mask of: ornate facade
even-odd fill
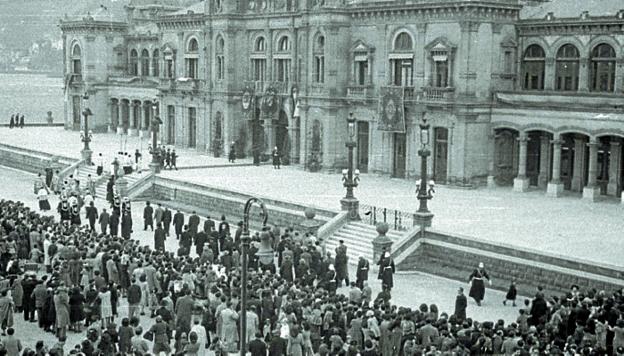
[[[599,9],[580,9],[578,14],[568,13],[580,6],[567,0],[529,2],[514,0],[415,1],[401,0],[381,3],[371,0],[209,0],[201,1],[132,1],[122,8],[101,8],[88,15],[62,20],[66,64],[67,128],[80,127],[79,96],[86,90],[95,97],[95,128],[136,134],[149,128],[151,115],[160,115],[164,123],[160,131],[163,142],[224,155],[233,142],[239,155],[278,147],[288,162],[312,170],[342,169],[346,164],[347,117],[351,111],[357,117],[356,164],[361,171],[386,173],[396,177],[420,176],[417,152],[421,145],[418,123],[424,116],[432,125],[431,173],[437,182],[464,185],[488,184],[510,185],[522,192],[531,186],[542,187],[556,197],[565,189],[577,191],[592,199],[601,194],[618,195],[621,191],[624,79],[624,14],[616,0],[604,0]],[[399,126],[381,125],[380,95],[388,89],[401,89],[399,108],[403,120]]]

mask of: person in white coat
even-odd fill
[[[193,332],[195,332],[198,337],[198,341],[196,342],[200,345],[199,347],[199,351],[197,355],[200,356],[206,355],[206,351],[207,335],[204,326],[200,325],[200,320],[195,318],[194,322],[193,326],[192,326],[189,334]]]

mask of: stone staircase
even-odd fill
[[[107,185],[110,175],[106,169],[99,178],[96,173],[96,166],[81,166],[78,170],[78,178],[83,185],[87,180],[88,175],[91,174],[92,179],[96,182],[96,198],[105,200],[107,191],[106,190]],[[149,174],[150,174],[150,170],[145,170],[140,173],[134,172],[132,174],[124,176],[128,183],[128,188],[130,188],[139,180]]]
[[[357,265],[359,256],[363,256],[372,264],[374,263],[373,258],[373,249],[372,242],[378,235],[375,226],[360,222],[349,222],[329,237],[325,244],[327,252],[331,252],[332,256],[335,257],[335,248],[339,245],[339,241],[343,240],[346,246],[349,257],[349,263]],[[403,237],[403,232],[393,230],[389,230],[386,236],[395,242],[399,241]]]

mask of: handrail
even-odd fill
[[[72,174],[74,170],[84,163],[86,162],[82,159],[77,161],[65,168],[59,172],[58,177],[59,181],[63,181],[68,175]]]
[[[382,207],[373,206],[364,204],[360,204],[360,211],[364,212],[362,222],[375,226],[379,222],[387,223],[391,229],[401,231],[407,231],[415,225],[415,214],[413,213]]]
[[[337,231],[344,226],[347,222],[348,212],[342,211],[335,216],[324,224],[319,228],[317,234],[317,239],[325,241]]]

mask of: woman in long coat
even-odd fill
[[[72,291],[71,295],[69,299],[70,310],[70,314],[71,329],[75,331],[80,331],[80,327],[79,323],[83,321],[85,317],[84,308],[85,297],[83,296],[79,287],[75,287]]]
[[[131,237],[132,229],[132,219],[130,214],[126,212],[125,212],[122,217],[121,228],[121,233],[122,237],[128,239]]]
[[[304,342],[303,335],[299,333],[299,329],[297,325],[294,325],[290,330],[290,334],[288,338],[287,351],[287,355],[292,356],[303,356]]]
[[[22,285],[22,280],[23,280],[21,276],[19,276],[13,282],[11,295],[14,303],[15,308],[17,312],[21,312],[22,308],[22,302],[24,293]]]
[[[57,335],[59,339],[63,339],[66,335],[67,328],[70,323],[69,308],[69,297],[67,291],[65,287],[59,287],[56,291],[54,298],[54,304],[56,315],[56,324]]]
[[[13,320],[14,304],[12,298],[8,296],[8,290],[2,290],[2,296],[0,299],[0,325],[2,329],[3,334],[7,327],[13,327]]]
[[[239,339],[238,330],[238,324],[237,324],[239,316],[237,312],[232,309],[231,302],[229,302],[227,308],[223,309],[220,313],[217,326],[219,339],[222,343],[221,347],[222,346],[225,351],[232,352],[236,352]]]
[[[46,298],[44,302],[43,311],[43,326],[46,331],[50,331],[55,324],[56,316],[54,298],[54,293],[52,288],[48,288]]]
[[[479,263],[478,268],[473,271],[469,278],[469,282],[471,283],[471,287],[469,293],[469,297],[471,297],[476,301],[477,305],[481,306],[481,302],[484,298],[485,290],[484,278],[490,281],[489,275],[487,273],[484,269],[483,263]]]

